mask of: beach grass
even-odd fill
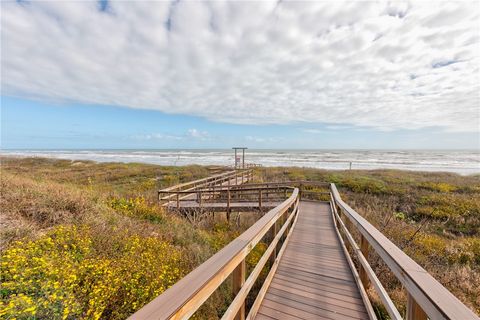
[[[2,210],[1,247],[2,252],[1,273],[2,280],[0,317],[7,319],[67,319],[88,318],[123,319],[172,285],[236,237],[255,221],[256,215],[250,215],[238,225],[228,222],[220,215],[193,225],[186,220],[165,211],[156,204],[156,189],[207,176],[211,173],[206,166],[169,167],[143,164],[103,163],[35,158],[16,158],[6,157],[1,159],[0,205]],[[443,173],[431,173],[389,170],[357,171],[334,171],[300,168],[256,168],[256,181],[311,180],[336,183],[345,201],[367,219],[474,311],[480,311],[480,269],[480,177]],[[405,311],[405,292],[378,257],[372,254],[369,261],[401,311]],[[197,313],[195,317],[214,319],[218,317],[231,297],[228,280]],[[247,259],[252,266],[263,248],[259,247]],[[376,304],[378,315],[385,311]]]

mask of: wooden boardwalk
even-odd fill
[[[309,193],[301,189],[304,183],[300,182],[300,190],[295,182],[280,193],[286,199],[280,203],[260,217],[253,225],[210,258],[130,317],[135,320],[186,319],[192,316],[227,279],[232,282],[232,301],[223,313],[222,320],[281,319],[287,320],[304,319],[377,319],[365,290],[374,289],[390,318],[395,320],[460,319],[480,319],[426,271],[409,257],[363,217],[342,200],[334,183],[329,185],[329,202],[309,201],[302,198]],[[181,198],[188,202],[204,203],[203,199],[214,200],[222,211],[226,191],[230,210],[241,200],[251,201],[254,196],[246,191],[258,192],[258,199],[248,205],[273,206],[270,186],[223,187],[212,191],[203,188],[216,187],[222,183],[232,184],[231,176],[239,176],[236,172],[199,180],[159,191],[159,199],[167,201],[166,206],[175,198],[178,210]],[[369,251],[374,251],[406,290],[406,310],[401,315],[369,263]],[[252,270],[247,274],[247,256],[268,233],[273,236],[267,248]],[[263,270],[269,263],[270,269],[252,305],[247,305],[247,298]],[[353,264],[350,254],[345,248],[344,243],[348,244],[357,262]],[[162,192],[170,195],[160,198]],[[236,192],[248,197],[241,198]],[[317,188],[320,183],[312,183]],[[263,197],[264,190],[267,196]]]
[[[278,267],[257,314],[255,319],[369,319],[365,306],[336,232],[329,203],[301,201],[298,220]]]

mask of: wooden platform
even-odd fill
[[[336,233],[328,203],[301,201],[298,220],[272,281],[265,296],[258,313],[255,319],[369,319],[365,306]]]

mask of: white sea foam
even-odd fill
[[[383,150],[246,150],[246,162],[260,164],[264,166],[292,166],[342,170],[349,168],[351,161],[353,169],[393,169],[427,171],[437,171],[454,172],[462,174],[480,173],[480,152],[475,150],[417,150],[413,151],[401,150],[389,151]],[[191,164],[208,165],[233,165],[234,155],[232,150],[225,150],[4,150],[0,151],[1,155],[24,157],[42,157],[79,160],[91,160],[99,162],[135,162],[165,165],[187,165]]]

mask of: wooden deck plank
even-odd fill
[[[294,320],[303,320],[304,318],[299,317],[294,314],[292,314],[275,309],[274,307],[272,308],[266,305],[263,310],[261,314],[267,316],[269,320],[270,319],[275,319]]]
[[[263,314],[260,314],[260,313],[256,315],[256,319],[259,320],[275,320],[275,318],[273,318],[267,315]],[[295,318],[295,320],[297,319],[299,318]]]
[[[335,230],[328,203],[312,202],[301,202],[298,220],[278,267],[259,310],[257,319],[285,319],[289,320],[298,319],[369,319],[368,314]]]
[[[321,269],[322,268],[310,265],[306,265],[291,264],[290,262],[282,260],[282,264],[294,270],[305,271],[311,271],[313,268],[315,273],[320,274],[328,274],[330,277],[343,280],[352,281],[352,284],[354,279],[352,275],[346,272],[337,271]]]
[[[341,320],[357,320],[363,318],[353,317],[338,313],[334,311],[323,309],[319,307],[315,307],[300,303],[295,303],[285,298],[276,296],[270,294],[265,297],[261,312],[275,319],[285,319],[283,314],[288,314],[286,315],[297,317],[297,319],[318,319]]]
[[[283,266],[277,269],[277,273],[283,272],[287,275],[292,277],[296,277],[301,276],[312,281],[319,279],[322,279],[338,286],[347,286],[351,288],[357,289],[355,285],[353,280],[348,280],[336,278],[330,275],[324,274],[319,274],[308,272],[301,270],[296,270]]]
[[[291,283],[279,282],[275,280],[271,284],[272,293],[275,292],[278,294],[284,294],[280,291],[286,292],[289,294],[297,296],[303,300],[310,299],[313,301],[319,301],[323,303],[328,303],[334,305],[340,305],[338,306],[357,304],[363,307],[363,302],[361,299],[355,298],[342,294],[336,293],[332,293],[321,288],[315,290],[311,288],[296,285]]]
[[[297,251],[285,253],[285,258],[291,258],[291,259],[303,261],[304,260],[314,261],[319,263],[322,262],[326,262],[330,265],[331,264],[336,264],[340,266],[345,266],[344,263],[345,260],[343,256],[340,255],[340,253],[335,257],[334,258],[333,253],[329,253],[333,256],[328,259],[326,259],[320,254],[312,254],[303,252],[299,250],[295,250]]]
[[[286,281],[304,286],[306,288],[316,288],[320,287],[327,291],[333,292],[342,293],[349,296],[361,298],[356,289],[354,289],[350,286],[339,286],[338,284],[334,284],[327,282],[323,282],[320,280],[315,281],[304,279],[302,279],[297,276],[292,275],[286,276],[277,272],[277,279]]]
[[[332,286],[327,285],[329,284],[321,284],[321,285],[302,280],[299,280],[295,278],[291,278],[285,279],[282,277],[278,277],[275,280],[276,283],[282,284],[286,286],[294,286],[304,288],[305,291],[317,292],[318,288],[326,292],[339,294],[354,298],[360,299],[361,301],[361,297],[356,291],[352,290],[348,290],[348,288],[339,288]]]
[[[282,257],[282,260],[289,263],[293,265],[312,266],[317,268],[318,269],[329,269],[335,272],[339,272],[343,273],[344,271],[348,271],[350,270],[338,261],[328,261],[330,260],[324,261],[317,261],[319,260],[304,257],[302,260],[297,260],[296,258],[288,257]]]
[[[340,315],[349,319],[368,319],[368,315],[356,309],[352,309],[350,305],[346,303],[340,304],[331,303],[336,301],[335,299],[325,300],[318,300],[304,297],[300,297],[294,294],[287,293],[277,290],[273,291],[265,298],[268,300],[278,302],[294,308],[306,311],[309,311],[314,314],[323,314],[325,311]]]

